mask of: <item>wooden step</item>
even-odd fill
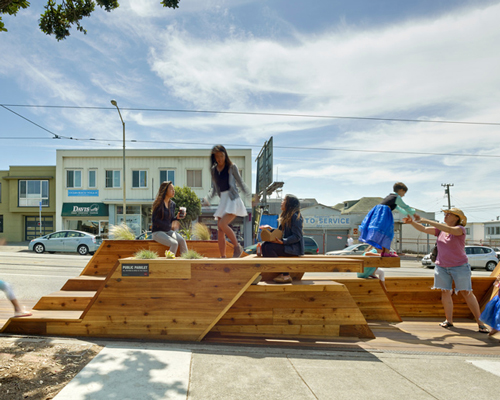
[[[96,291],[70,291],[62,290],[42,297],[38,302],[33,309],[36,310],[56,310],[79,311],[83,311],[87,306],[95,295]]]
[[[44,335],[48,334],[47,329],[47,325],[54,322],[59,323],[76,323],[81,322],[82,311],[50,310],[31,310],[32,315],[30,316],[18,318],[10,318],[7,323],[0,329],[0,333],[4,333],[5,329],[9,327],[9,333],[20,334],[27,334]]]
[[[94,276],[82,275],[77,277],[69,279],[62,288],[61,290],[72,291],[97,291],[101,287],[104,282],[106,278],[105,276]]]

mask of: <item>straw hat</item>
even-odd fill
[[[445,210],[441,210],[445,213],[450,213],[455,215],[459,217],[459,221],[460,225],[465,226],[466,226],[467,220],[467,218],[463,212],[463,211],[455,207],[453,207],[453,208]]]

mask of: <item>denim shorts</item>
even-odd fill
[[[468,291],[472,291],[471,274],[471,266],[467,263],[456,267],[441,267],[438,265],[435,266],[434,283],[433,289],[452,290],[452,282],[456,283],[455,284],[455,294],[463,290]]]

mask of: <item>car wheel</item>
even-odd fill
[[[85,245],[80,245],[77,250],[80,255],[87,255],[89,252],[89,250],[87,246]]]
[[[33,248],[35,252],[39,254],[44,253],[45,249],[44,245],[40,243],[36,243],[38,244],[35,244]]]
[[[495,269],[496,265],[496,263],[492,261],[491,261],[486,264],[486,270],[489,271],[493,271]]]

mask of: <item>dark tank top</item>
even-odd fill
[[[391,193],[385,198],[384,198],[380,204],[389,206],[392,212],[396,207],[396,204],[397,194]]]
[[[216,167],[215,170],[215,176],[217,184],[218,188],[219,186],[219,191],[222,192],[229,190],[229,166],[226,164],[222,171],[218,171]]]

